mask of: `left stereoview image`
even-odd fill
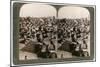
[[[13,63],[13,65],[22,65],[35,64],[50,63],[54,62],[55,63],[59,62],[63,63],[64,61],[68,62],[73,61],[71,62],[78,61],[85,61],[92,60],[92,61],[96,58],[94,57],[95,51],[94,35],[95,11],[95,6],[83,5],[79,5],[61,4],[49,3],[31,2],[16,2],[12,1],[11,6],[11,29],[12,33],[11,42],[11,48],[12,46],[11,52],[11,56],[14,58],[11,58],[11,63]]]

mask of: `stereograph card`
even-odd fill
[[[58,3],[53,3],[39,2],[18,0],[14,1],[11,1],[11,66],[18,66],[31,65],[46,64],[63,63],[82,62],[91,61],[95,61],[95,5],[86,5],[76,4]]]

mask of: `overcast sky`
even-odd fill
[[[39,2],[39,4],[35,3],[31,4],[26,4],[21,7],[20,12],[20,17],[24,17],[28,16],[35,17],[45,17],[52,16],[56,16],[56,12],[57,13],[55,8],[52,6],[44,4],[40,4]],[[58,17],[61,18],[90,18],[90,16],[89,12],[86,8],[74,6],[65,6],[61,8],[60,8],[58,12]]]
[[[72,6],[67,6],[60,8],[60,9],[58,13],[58,17],[61,18],[66,18],[64,17],[69,18],[90,18],[90,14],[88,10],[88,9],[82,7]]]
[[[28,16],[35,17],[45,17],[52,16],[56,16],[56,10],[53,6],[41,4],[26,4],[22,6],[20,10],[20,17],[24,17]]]

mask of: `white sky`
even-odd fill
[[[57,13],[55,8],[52,6],[46,4],[34,3],[32,4],[26,4],[21,7],[20,12],[20,17],[28,17],[26,16],[35,17],[45,17],[52,16],[56,16],[56,12]],[[61,8],[60,8],[58,12],[58,18],[86,18],[90,19],[90,14],[88,10],[86,8],[74,6],[65,6]]]
[[[34,4],[26,4],[21,7],[20,12],[20,17],[24,17],[28,16],[35,17],[45,17],[52,16],[56,16],[56,10],[53,6],[41,4],[32,3]]]
[[[90,14],[88,10],[86,8],[74,6],[66,6],[61,8],[60,8],[58,13],[58,17],[61,18],[89,18],[90,20]]]

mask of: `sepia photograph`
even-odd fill
[[[25,64],[28,62],[29,62],[28,64],[34,64],[36,60],[36,63],[46,63],[46,61],[50,62],[54,62],[71,61],[90,60],[93,60],[94,58],[94,51],[95,47],[94,38],[94,27],[95,17],[94,19],[95,13],[95,8],[94,6],[84,5],[58,4],[54,3],[50,3],[24,2],[14,2],[12,8],[12,14],[14,15],[12,15],[13,35],[12,37],[13,41],[13,53],[13,60],[15,63],[16,64]]]

